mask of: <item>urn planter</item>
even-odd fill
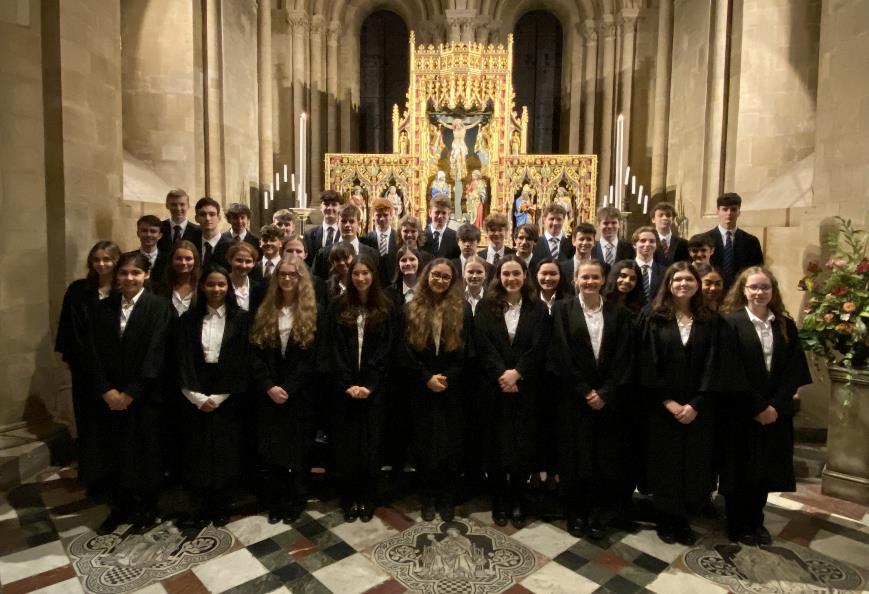
[[[847,368],[831,366],[829,372],[831,383],[831,393],[826,464],[822,474],[822,490],[824,494],[859,503],[865,505],[869,504],[869,370],[859,370],[851,371],[851,381],[849,386]]]

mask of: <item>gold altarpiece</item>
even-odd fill
[[[518,114],[514,109],[515,97],[512,82],[513,39],[509,36],[506,44],[454,43],[416,46],[414,33],[410,32],[410,80],[406,107],[402,112],[396,104],[392,113],[393,154],[361,154],[329,153],[325,155],[326,187],[340,192],[347,198],[366,205],[376,196],[388,197],[407,214],[412,214],[424,221],[428,202],[435,194],[448,194],[456,220],[479,223],[488,212],[501,212],[507,214],[511,229],[516,222],[539,222],[539,214],[550,201],[559,201],[570,210],[574,221],[590,221],[595,211],[597,155],[527,155],[528,110],[525,106]],[[366,214],[367,228],[374,223]]]

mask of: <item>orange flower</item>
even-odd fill
[[[831,323],[835,318],[834,314],[830,313],[828,313],[823,316],[824,321],[828,323]]]
[[[856,304],[851,301],[847,301],[849,302],[845,302],[842,306],[843,311],[847,312],[848,313],[854,312],[856,309]]]
[[[847,323],[841,323],[835,326],[835,331],[841,334],[850,335],[852,331],[851,324]]]

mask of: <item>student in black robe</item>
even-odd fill
[[[310,456],[315,432],[315,403],[318,393],[316,372],[319,313],[310,273],[300,257],[286,255],[277,268],[254,322],[251,340],[254,345],[251,370],[257,416],[258,453],[266,469],[266,503],[269,523],[294,522],[304,509],[308,490],[308,476],[311,466]]]
[[[463,299],[461,285],[449,260],[437,257],[423,269],[414,298],[404,308],[403,364],[405,371],[402,396],[411,402],[412,439],[414,459],[416,463],[423,521],[433,521],[436,508],[444,522],[454,518],[455,490],[460,471],[463,435],[463,392],[461,381],[466,354],[470,351],[472,312]]]
[[[552,307],[553,335],[549,348],[548,367],[561,380],[557,390],[558,448],[560,456],[560,475],[564,493],[568,532],[577,537],[586,534],[593,539],[602,539],[604,512],[610,507],[620,504],[629,476],[627,463],[630,452],[627,446],[630,427],[625,408],[627,396],[625,387],[630,381],[632,325],[630,312],[614,301],[606,301],[600,293],[604,277],[604,264],[591,260],[581,265],[574,276],[577,297],[559,301]]]
[[[609,301],[613,301],[625,307],[635,316],[639,314],[644,305],[645,299],[640,281],[641,272],[634,259],[622,260],[614,264],[607,277],[606,284],[601,294]]]
[[[381,290],[376,263],[361,255],[350,262],[347,291],[331,303],[327,312],[325,341],[321,345],[325,352],[320,358],[322,373],[327,375],[332,427],[330,437],[334,470],[338,480],[341,503],[345,520],[352,523],[358,517],[364,522],[370,521],[374,514],[383,416],[388,384],[387,373],[395,335],[396,321],[390,303]]]
[[[793,397],[799,387],[812,382],[805,355],[802,349],[794,321],[785,310],[777,281],[770,271],[761,267],[750,267],[739,274],[723,306],[734,349],[730,350],[737,366],[743,369],[747,380],[746,389],[730,396],[721,408],[725,427],[725,454],[721,471],[720,490],[725,496],[728,535],[731,540],[750,545],[769,545],[773,540],[765,527],[763,511],[769,491],[796,491],[793,463]]]
[[[172,315],[167,300],[144,290],[150,264],[145,256],[137,252],[122,256],[118,262],[116,278],[121,291],[99,302],[92,324],[93,340],[88,352],[88,363],[92,393],[91,398],[101,403],[95,407],[91,426],[96,438],[89,441],[80,461],[84,482],[88,485],[100,482],[111,485],[110,514],[100,526],[100,532],[111,532],[120,524],[128,522],[144,525],[153,524],[156,499],[162,474],[159,425],[162,395],[161,381],[167,330]]]
[[[94,399],[89,388],[89,371],[87,354],[92,342],[91,325],[99,302],[109,297],[113,290],[116,265],[121,255],[119,247],[111,241],[99,241],[90,249],[86,263],[87,277],[72,282],[65,293],[56,336],[55,349],[69,366],[78,448],[81,454],[91,449],[87,442],[95,438],[94,409],[102,407],[101,403]],[[82,482],[87,486],[89,495],[93,496],[105,491],[108,485],[99,485],[87,476],[88,464],[82,464],[79,471]]]
[[[413,299],[416,285],[420,277],[419,273],[422,268],[420,252],[411,245],[402,245],[396,252],[396,271],[390,285],[383,290],[393,304],[396,311],[400,311]]]
[[[509,254],[500,260],[484,300],[478,305],[474,320],[474,344],[479,357],[485,382],[481,396],[486,428],[485,438],[479,446],[486,449],[485,457],[492,490],[493,519],[500,526],[506,525],[509,516],[514,526],[520,528],[525,525],[526,485],[536,460],[537,430],[535,420],[546,347],[549,340],[551,325],[546,307],[535,294],[524,262],[513,255]]]
[[[717,312],[719,309],[724,298],[724,280],[720,271],[710,264],[694,262],[692,264],[701,279],[701,290],[705,305],[711,310]]]
[[[289,236],[284,242],[280,252],[282,257],[289,256],[293,256],[300,257],[307,262],[306,244],[302,236],[293,234]],[[311,279],[317,302],[318,308],[324,312],[328,306],[327,287],[326,281],[319,277],[311,275]],[[265,282],[260,285],[260,290],[263,295],[269,283]]]
[[[713,480],[713,454],[715,419],[714,399],[719,336],[723,322],[703,305],[699,277],[687,262],[677,262],[669,267],[661,283],[661,287],[641,323],[641,345],[638,354],[639,386],[646,401],[646,416],[648,427],[646,478],[658,516],[657,533],[663,542],[690,545],[696,540],[689,521],[708,499],[709,486]]]
[[[326,293],[327,303],[331,304],[335,300],[346,292],[348,284],[348,273],[350,264],[356,255],[352,247],[349,243],[341,242],[343,243],[334,244],[329,253],[329,275],[326,281]]]
[[[264,291],[260,288],[261,282],[251,277],[251,272],[254,268],[259,254],[258,249],[248,242],[239,240],[234,243],[227,251],[227,260],[229,264],[229,271],[234,297],[239,308],[248,312],[251,320],[255,315]]]
[[[250,325],[248,313],[238,307],[233,295],[229,273],[221,267],[213,264],[200,278],[198,303],[181,317],[176,341],[181,391],[189,402],[185,412],[183,480],[202,506],[194,522],[199,525],[210,520],[217,526],[227,524],[229,511],[228,490],[240,474],[242,448],[243,408],[248,382],[249,333]]]

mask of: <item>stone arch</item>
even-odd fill
[[[550,12],[556,16],[560,22],[565,36],[565,42],[568,41],[568,32],[573,24],[579,23],[588,18],[593,18],[594,11],[589,0],[582,0],[581,4],[575,0],[484,0],[483,11],[491,11],[493,19],[499,24],[504,40],[513,30],[517,22],[524,14],[536,10],[542,10]]]

